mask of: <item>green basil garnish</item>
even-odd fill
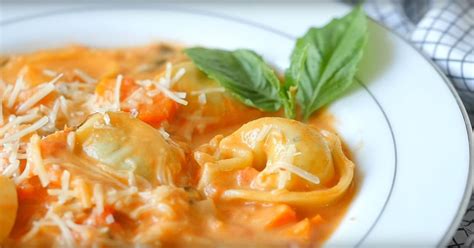
[[[295,101],[299,104],[304,119],[307,120],[315,111],[339,97],[352,84],[368,38],[366,16],[361,8],[357,7],[347,15],[339,19],[335,19],[322,28],[310,28],[304,36],[298,39],[292,53],[290,66],[285,73],[285,85],[280,83],[275,73],[259,55],[249,50],[241,49],[230,51],[197,47],[186,49],[185,52],[199,69],[218,82],[234,96],[246,105],[257,108],[263,111],[271,112],[278,111],[283,105],[287,118],[296,118]]]
[[[340,19],[335,19],[325,26],[321,28],[310,28],[305,35],[297,40],[295,47],[292,53],[290,67],[285,73],[287,84],[298,86],[297,100],[301,108],[304,119],[308,119],[314,111],[334,100],[341,95],[352,83],[365,46],[368,39],[366,18],[362,9],[359,6],[350,13]]]
[[[257,108],[263,111],[271,112],[278,111],[282,105],[280,94],[280,83],[274,71],[263,61],[261,57],[252,51],[243,49],[233,51],[229,51],[197,47],[186,49],[185,52],[200,70],[207,74],[211,78],[217,81],[229,92],[246,105]]]

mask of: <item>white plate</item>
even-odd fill
[[[471,192],[471,138],[470,123],[457,95],[441,72],[405,41],[373,21],[369,21],[370,39],[362,67],[357,77],[358,82],[354,89],[330,106],[330,110],[336,117],[338,130],[353,152],[355,161],[362,177],[358,194],[341,224],[326,245],[370,246],[379,245],[412,245],[435,246],[444,245],[449,241],[463,214]],[[279,68],[286,68],[295,37],[283,31],[243,19],[212,12],[166,5],[152,5],[140,7],[91,7],[70,9],[0,21],[1,41],[1,53],[23,52],[75,43],[101,47],[136,45],[162,40],[224,48],[249,48],[255,50]],[[341,12],[323,5],[315,11],[324,14],[314,15],[315,23],[323,23]]]

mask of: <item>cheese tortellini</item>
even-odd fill
[[[259,171],[248,188],[226,188],[221,197],[225,199],[240,199],[269,202],[281,202],[296,205],[310,204],[314,206],[327,204],[338,198],[346,191],[352,182],[354,170],[354,165],[343,153],[339,138],[335,135],[325,131],[321,133],[309,125],[292,120],[274,117],[267,117],[250,122],[239,129],[228,137],[217,136],[208,144],[201,146],[194,154],[196,160],[203,170],[199,187],[203,188],[217,180],[222,173],[241,170],[251,166]]]
[[[186,99],[189,103],[185,106],[180,106],[180,110],[177,114],[178,122],[183,120],[188,123],[196,124],[191,128],[195,129],[199,132],[203,132],[210,127],[214,126],[231,125],[252,120],[262,115],[260,111],[245,106],[231,96],[219,83],[212,79],[202,72],[191,62],[184,62],[174,66],[174,74],[183,69],[185,70],[185,74],[172,86],[173,90],[187,93]],[[183,129],[190,128],[184,125]]]
[[[135,118],[131,117],[128,113],[114,112],[109,112],[104,114],[97,113],[91,116],[76,132],[77,142],[80,146],[83,153],[114,170],[127,172],[131,171],[140,176],[155,184],[164,185],[174,185],[178,178],[184,158],[183,151],[175,144],[166,140],[159,131],[145,123]]]
[[[18,204],[16,186],[14,182],[8,178],[0,175],[0,237],[0,245],[9,234],[15,222],[17,213]]]

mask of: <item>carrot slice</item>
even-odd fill
[[[285,225],[296,221],[296,212],[289,206],[285,204],[280,204],[273,208],[273,214],[272,216],[268,221],[265,226],[267,228],[273,228]]]
[[[104,212],[103,210],[102,214],[96,216],[96,224],[100,226],[101,225],[108,225],[113,223],[107,223],[107,219],[109,215],[112,216],[115,212],[115,208],[111,205],[105,205],[104,208]]]
[[[291,237],[298,237],[307,240],[310,238],[311,232],[311,226],[310,222],[308,218],[306,218],[304,219],[285,230],[285,234]]]
[[[137,118],[155,127],[160,125],[163,121],[171,119],[178,109],[178,105],[176,102],[162,94],[158,94],[151,98],[151,102],[141,102],[137,104],[136,109],[138,112]],[[138,90],[140,86],[136,84],[132,78],[126,77],[122,81],[120,89],[120,101],[123,102],[137,90]],[[95,91],[98,96],[105,97],[113,92],[116,82],[115,78],[108,77],[101,80],[97,86]],[[127,112],[131,112],[132,108],[125,106],[122,110]]]

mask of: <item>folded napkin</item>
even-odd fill
[[[384,24],[410,41],[440,67],[451,81],[459,94],[467,110],[473,125],[474,125],[474,0],[369,0],[364,2],[364,7],[368,15]],[[474,247],[474,194],[462,221],[448,247]],[[352,0],[351,3],[357,3],[357,0]]]

